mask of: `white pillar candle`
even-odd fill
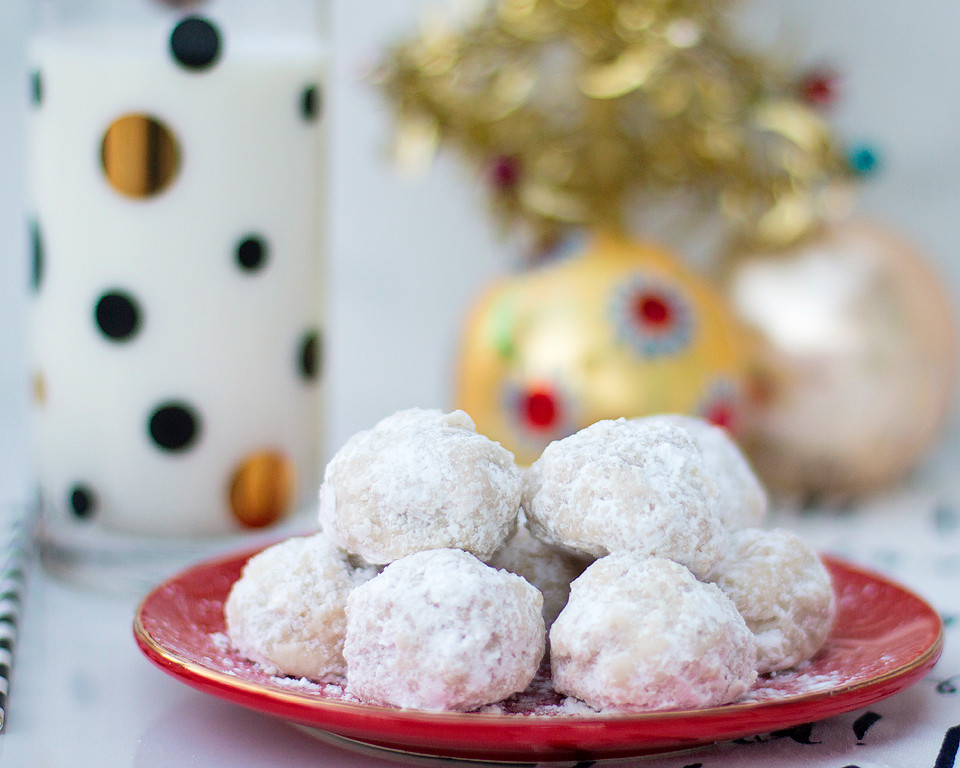
[[[229,19],[193,17],[133,33],[130,29],[78,28],[37,35],[30,54],[32,92],[30,169],[35,263],[32,307],[35,440],[40,490],[47,518],[67,529],[94,528],[151,537],[208,537],[271,524],[300,504],[312,503],[318,486],[323,332],[321,287],[322,45],[306,34],[285,38],[232,29]]]

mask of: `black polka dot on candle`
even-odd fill
[[[304,335],[301,341],[299,353],[299,370],[301,375],[305,380],[312,381],[319,377],[322,366],[322,345],[319,333],[315,331],[310,331]]]
[[[75,517],[86,520],[91,518],[95,514],[97,505],[97,498],[95,492],[90,488],[83,484],[77,484],[71,488],[69,496],[69,509]]]
[[[301,113],[304,119],[308,121],[316,120],[319,117],[321,109],[321,96],[319,88],[315,85],[310,85],[303,90],[300,103]]]
[[[141,312],[135,299],[124,291],[115,290],[106,293],[101,296],[96,305],[95,314],[96,323],[103,334],[113,341],[128,341],[136,335],[141,325]]]
[[[190,70],[203,70],[215,65],[221,53],[221,38],[219,30],[211,21],[199,16],[190,16],[179,22],[172,32],[170,39],[170,50],[175,60],[183,67]]]
[[[34,291],[39,291],[43,277],[44,259],[44,248],[42,235],[39,226],[36,222],[32,222],[30,227],[31,255],[31,286]]]
[[[39,70],[34,70],[30,75],[30,98],[33,105],[38,107],[42,103],[43,93],[43,81],[42,76]]]
[[[258,236],[249,236],[242,240],[239,244],[236,251],[236,258],[239,265],[243,270],[252,272],[262,269],[266,264],[268,253],[268,249],[264,240]]]
[[[189,404],[179,401],[170,401],[158,405],[150,416],[148,424],[148,432],[156,446],[166,451],[179,452],[189,449],[198,440],[200,429],[200,421],[196,411]]]

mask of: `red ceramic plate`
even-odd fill
[[[715,708],[640,714],[595,715],[567,708],[544,680],[489,713],[436,713],[371,706],[352,701],[339,687],[272,677],[230,650],[225,638],[222,607],[250,552],[194,566],[154,589],[139,606],[134,625],[136,640],[147,657],[165,672],[204,692],[365,746],[429,756],[504,762],[580,761],[639,756],[678,750],[788,728],[870,705],[915,683],[935,664],[942,650],[943,632],[939,615],[919,597],[885,578],[828,556],[823,558],[832,575],[838,604],[837,623],[823,650],[800,670],[761,678],[743,701]]]

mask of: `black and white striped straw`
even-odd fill
[[[6,718],[7,704],[16,645],[25,575],[25,565],[32,539],[30,518],[23,513],[15,516],[4,533],[0,555],[3,559],[0,571],[0,733],[4,729]]]

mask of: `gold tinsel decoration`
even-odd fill
[[[376,79],[398,110],[397,155],[401,162],[431,158],[441,144],[450,143],[487,174],[497,215],[506,226],[524,221],[539,237],[550,240],[571,225],[623,229],[624,206],[630,201],[683,190],[697,207],[719,212],[736,237],[768,246],[782,246],[807,233],[821,218],[835,183],[852,175],[847,162],[818,110],[798,93],[802,82],[775,62],[747,51],[728,25],[729,0],[493,0],[462,28],[438,24],[391,50]]]

